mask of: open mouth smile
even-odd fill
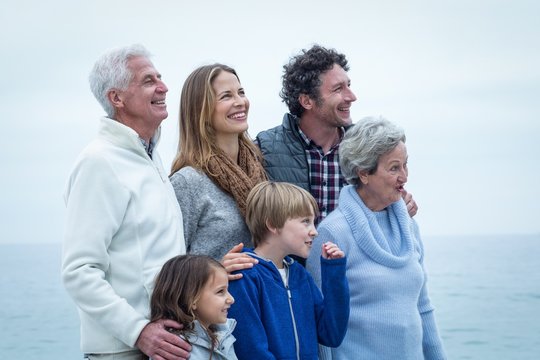
[[[235,120],[245,120],[247,117],[247,113],[244,111],[240,112],[239,112],[226,116],[229,118]]]

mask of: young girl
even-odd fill
[[[187,340],[192,345],[191,360],[236,360],[233,344],[235,339],[232,333],[236,324],[235,319],[227,319],[228,310],[235,300],[228,291],[228,276],[226,270],[220,263],[208,256],[202,255],[181,255],[173,258],[166,262],[157,277],[150,304],[151,312],[151,321],[162,319],[172,319],[183,325],[183,329],[178,331],[178,335]]]

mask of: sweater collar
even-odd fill
[[[119,146],[128,148],[142,155],[144,154],[148,155],[148,154],[137,132],[131,128],[113,119],[104,116],[101,120],[99,134],[108,141]],[[161,128],[159,126],[158,128],[152,137],[150,141],[154,148],[156,147],[159,141],[161,132]]]
[[[395,268],[401,267],[407,264],[413,253],[413,243],[410,225],[410,218],[403,200],[398,201],[390,205],[387,209],[389,214],[391,226],[394,228],[396,237],[400,238],[394,241],[401,241],[401,250],[399,254],[395,255],[383,249],[379,244],[376,238],[380,240],[385,236],[380,227],[374,214],[363,202],[359,196],[354,185],[348,185],[342,189],[339,199],[339,207],[345,218],[353,234],[353,238],[360,248],[371,258],[375,261],[383,265]]]

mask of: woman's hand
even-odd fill
[[[322,245],[322,257],[325,259],[336,259],[343,258],[345,255],[343,251],[339,249],[339,247],[335,244],[331,242],[327,242],[323,244]]]
[[[243,247],[243,243],[239,243],[232,248],[227,254],[225,254],[221,261],[222,264],[225,268],[228,273],[228,279],[233,280],[240,279],[243,275],[240,273],[236,274],[232,274],[232,272],[244,269],[252,268],[254,264],[258,264],[258,260],[242,252]]]

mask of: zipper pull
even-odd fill
[[[292,295],[290,290],[288,286],[287,286],[286,290],[287,288],[287,293],[290,300],[292,297]]]

